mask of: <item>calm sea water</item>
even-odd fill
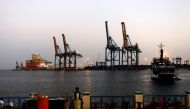
[[[151,80],[150,74],[150,70],[145,70],[135,71],[129,71],[75,71],[77,72],[71,71],[68,72],[64,71],[0,71],[0,96],[28,96],[32,92],[38,92],[45,95],[54,96],[63,96],[65,92],[69,92],[70,94],[74,91],[75,87],[79,87],[82,92],[87,91],[91,93],[91,95],[110,96],[118,96],[133,95],[134,91],[141,91],[145,94],[150,94],[148,95],[155,94],[185,94],[185,91],[190,90],[190,70],[177,70],[177,74],[178,73],[182,80],[176,81],[173,83],[160,83],[156,81]]]

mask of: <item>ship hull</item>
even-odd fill
[[[157,74],[153,74],[152,73],[151,78],[155,80],[168,81],[172,81],[172,83],[175,79],[175,73],[161,73]]]

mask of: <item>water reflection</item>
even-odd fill
[[[59,81],[60,79],[60,81],[64,81],[64,71],[60,71]]]
[[[70,71],[25,71],[19,72],[6,71],[0,72],[0,97],[5,95],[10,96],[28,96],[29,93],[34,92],[39,92],[43,94],[46,94],[50,96],[63,96],[65,91],[69,91],[72,95],[75,87],[80,87],[81,92],[88,91],[93,95],[107,96],[121,96],[132,95],[136,91],[142,91],[144,95],[148,94],[152,95],[153,94],[169,94],[169,95],[173,94],[177,95],[186,93],[184,92],[190,89],[190,70],[178,70],[179,76],[183,79],[179,81],[175,81],[175,83],[169,83],[165,82],[161,83],[156,81],[151,80],[150,74],[149,70],[141,70],[137,71],[130,70],[128,71],[76,71],[78,72]]]
[[[91,71],[86,71],[84,72],[85,74],[85,81],[84,85],[85,83],[85,88],[89,90],[87,91],[91,91],[92,87],[92,80],[91,75]]]

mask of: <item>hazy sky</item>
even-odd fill
[[[126,25],[127,31],[133,44],[137,42],[142,51],[140,58],[140,64],[149,64],[154,56],[158,56],[159,50],[157,46],[161,41],[166,44],[165,50],[169,55],[170,59],[174,57],[180,56],[185,60],[190,58],[190,39],[190,0],[0,0],[0,65],[0,69],[10,69],[15,68],[16,61],[23,62],[26,60],[31,58],[32,53],[39,54],[46,59],[53,61],[54,59],[54,49],[52,36],[55,36],[59,45],[63,48],[61,34],[64,33],[71,48],[76,50],[84,56],[80,61],[80,63],[86,64],[85,61],[88,57],[92,63],[96,60],[104,60],[104,54],[106,43],[105,21],[109,20],[109,30],[112,37],[119,46],[122,46],[123,41],[121,27],[121,22],[124,21]]]

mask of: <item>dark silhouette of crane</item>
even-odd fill
[[[60,45],[57,45],[56,39],[57,38],[53,37],[54,42],[55,54],[54,68],[57,70],[76,70],[77,68],[77,59],[78,57],[82,57],[82,55],[78,53],[77,54],[75,50],[72,51],[69,46],[70,45],[66,43],[66,39],[64,34],[62,34],[63,39],[64,51],[65,52],[62,52],[59,46]],[[58,68],[57,65],[57,63],[58,64]],[[57,62],[58,60],[58,63]]]
[[[64,51],[63,55],[64,57],[64,66],[65,70],[69,70],[73,69],[76,70],[77,66],[77,58],[81,58],[82,56],[82,55],[78,53],[77,54],[75,50],[72,51],[70,48],[69,44],[66,43],[66,39],[64,34],[62,34],[63,39]]]
[[[53,35],[54,45],[55,51],[55,55],[54,66],[55,70],[61,70],[62,67],[61,67],[63,55],[63,53],[62,53],[60,48],[59,45],[57,45],[56,39]],[[57,60],[58,62],[58,69],[57,66]]]

